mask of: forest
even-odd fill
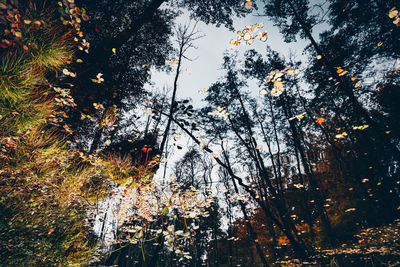
[[[400,2],[395,0],[57,0],[0,0],[0,266],[119,266],[123,267],[218,266],[222,267],[283,266],[400,266]]]

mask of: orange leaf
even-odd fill
[[[321,125],[325,120],[325,119],[321,117],[319,118],[315,121],[316,123]]]

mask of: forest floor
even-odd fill
[[[334,267],[351,266],[400,266],[400,218],[395,223],[383,226],[364,229],[354,236],[354,241],[342,244],[340,247],[333,249],[321,249],[317,250],[317,254],[311,262],[301,262],[297,260],[289,260],[276,262],[276,266],[330,266]]]

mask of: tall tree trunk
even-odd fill
[[[258,242],[257,235],[254,231],[254,230],[248,217],[245,204],[242,200],[239,200],[239,204],[244,218],[249,235],[250,239],[255,246],[258,254],[262,263],[264,267],[268,267],[269,266],[262,250]],[[240,194],[235,180],[233,178],[232,181],[234,188],[236,194]]]
[[[182,61],[183,53],[183,48],[181,45],[180,49],[178,61],[175,78],[174,77],[173,91],[171,99],[169,114],[167,123],[160,146],[160,154],[162,154],[164,150],[164,147],[168,137],[170,128],[171,127],[173,112],[174,114],[175,104],[176,94],[178,85],[177,85],[180,73],[181,61]]]
[[[332,246],[336,243],[336,238],[332,231],[329,219],[324,208],[324,202],[319,191],[317,190],[318,186],[311,168],[307,161],[305,152],[301,143],[300,138],[300,134],[297,129],[295,125],[295,120],[289,120],[293,115],[288,102],[286,90],[283,95],[279,96],[282,101],[282,105],[285,115],[289,122],[290,129],[292,133],[293,142],[299,153],[302,164],[308,178],[311,191],[312,191],[314,198],[316,202],[317,209],[321,219],[322,224]]]
[[[322,56],[322,61],[328,68],[334,77],[341,81],[338,86],[338,87],[350,100],[355,110],[354,112],[356,117],[360,118],[364,118],[366,122],[370,125],[374,133],[374,136],[379,140],[381,140],[382,144],[388,148],[398,161],[400,161],[400,152],[398,148],[393,144],[391,139],[387,135],[384,128],[381,124],[373,119],[370,114],[362,105],[358,100],[354,94],[352,83],[348,77],[344,76],[339,76],[334,67],[326,57],[326,55],[313,37],[310,30],[299,15],[296,8],[291,0],[287,0],[296,20],[300,24],[303,31],[311,43],[317,53]]]
[[[272,195],[272,200],[276,207],[282,222],[289,231],[293,233],[297,241],[296,243],[300,244],[305,247],[302,239],[297,232],[297,230],[290,217],[287,216],[289,212],[287,209],[286,199],[283,194],[282,186],[282,182],[283,181],[279,180],[280,187],[278,187],[276,193],[271,182],[263,160],[259,150],[257,148],[257,142],[253,136],[253,132],[252,128],[250,124],[250,118],[246,109],[241,95],[237,87],[235,87],[236,93],[243,113],[245,117],[245,123],[251,139],[253,144],[254,154],[256,155],[255,162],[259,172],[261,178],[266,181]],[[274,124],[274,128],[278,144],[279,146],[276,130],[276,124]],[[267,199],[268,195],[264,198]],[[276,177],[277,179],[280,177]]]
[[[243,179],[237,176],[229,165],[224,163],[217,156],[213,159],[222,167],[226,170],[233,180],[236,180],[241,187],[245,190],[260,207],[264,211],[265,215],[270,217],[277,226],[284,234],[289,240],[292,246],[294,252],[298,257],[303,258],[308,258],[312,252],[308,249],[303,242],[296,233],[297,232],[292,232],[293,226],[292,228],[293,223],[289,220],[287,215],[282,215],[282,222],[270,211],[267,205],[263,201],[258,198],[256,193],[247,185],[243,181]],[[173,118],[174,123],[180,127],[196,144],[200,144],[200,141],[183,125],[178,121]],[[206,146],[202,149],[210,153],[214,152]],[[165,112],[160,112],[163,116],[169,116]],[[282,212],[281,206],[277,205],[278,209]]]
[[[306,216],[306,220],[309,225],[310,229],[310,234],[313,239],[315,236],[314,230],[313,227],[314,223],[312,218],[312,214],[309,207],[307,193],[305,184],[302,172],[301,170],[300,161],[297,148],[295,146],[296,166],[297,164],[298,174],[299,178],[301,183],[303,187],[301,189],[302,192],[303,208],[305,210]]]

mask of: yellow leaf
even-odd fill
[[[360,83],[356,83],[354,87],[356,88],[360,86]]]
[[[15,32],[14,34],[16,37],[21,38],[22,36],[21,32]]]
[[[279,90],[280,90],[284,88],[284,81],[275,81],[274,83],[274,87]]]
[[[377,46],[379,47],[384,43],[382,41],[378,43]]]
[[[116,53],[116,48],[112,48],[112,51],[115,55]]]
[[[317,55],[317,59],[321,59],[322,57],[322,55]]]
[[[350,208],[346,210],[345,211],[345,212],[349,212],[357,210],[354,208]]]
[[[369,125],[363,125],[361,126],[354,126],[353,129],[356,130],[363,130],[369,127]]]
[[[394,18],[395,17],[399,14],[398,9],[397,11],[394,7],[389,11],[388,15],[390,18]]]
[[[338,134],[334,137],[340,139],[338,138],[343,138],[348,135],[346,134],[348,133],[344,132],[340,134]]]
[[[26,24],[30,24],[31,22],[31,20],[24,20],[25,25]]]

